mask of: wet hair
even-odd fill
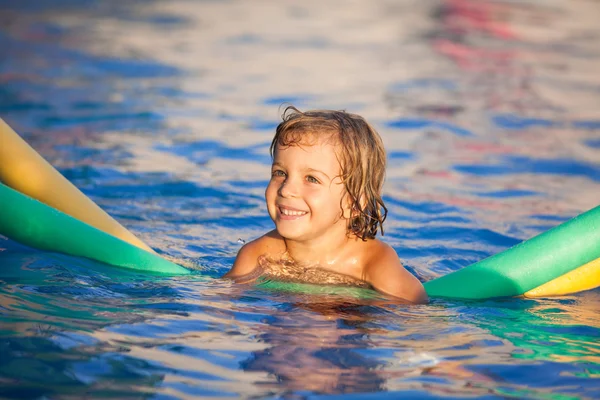
[[[287,106],[282,115],[282,122],[277,126],[275,135],[270,147],[270,153],[273,158],[278,146],[286,147],[323,139],[334,140],[338,147],[337,157],[341,167],[341,178],[351,202],[352,215],[347,229],[363,240],[374,238],[380,228],[383,236],[383,223],[388,213],[381,195],[385,175],[386,161],[386,153],[380,136],[361,116],[343,111],[325,110],[317,110],[302,112],[293,106]]]

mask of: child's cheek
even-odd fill
[[[321,185],[313,184],[308,183],[310,184],[307,184],[304,192],[313,196],[320,195],[326,191],[329,191]]]

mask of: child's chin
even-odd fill
[[[300,239],[302,237],[302,233],[297,230],[293,229],[286,229],[278,226],[277,229],[277,233],[285,239],[294,240]]]

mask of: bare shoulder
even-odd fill
[[[264,254],[274,254],[283,253],[285,250],[285,245],[283,239],[274,230],[246,244],[239,250],[233,265],[231,269],[222,277],[227,278],[236,278],[250,274],[258,265],[258,258]]]
[[[364,272],[365,280],[371,284],[375,289],[383,293],[406,300],[412,303],[426,303],[428,299],[427,295],[420,281],[408,271],[403,266],[395,250],[389,245],[379,240],[371,240],[368,246],[368,250],[365,262]]]

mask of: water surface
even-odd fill
[[[600,198],[600,28],[597,23],[600,4],[592,1],[327,1],[282,2],[252,1],[56,1],[48,4],[25,0],[0,2],[0,116],[87,195],[159,252],[201,269],[202,277],[156,278],[118,270],[86,260],[39,252],[0,238],[0,397],[15,398],[299,398],[345,397],[350,398],[446,397],[563,399],[600,397],[600,292],[596,290],[560,298],[471,301],[434,300],[427,306],[412,306],[331,296],[308,296],[235,285],[217,278],[229,269],[241,244],[273,228],[262,199],[271,166],[267,150],[285,102],[304,108],[344,109],[365,116],[383,136],[390,160],[384,196],[389,212],[384,240],[394,247],[407,267],[423,281],[456,270],[507,248],[597,205]]]

